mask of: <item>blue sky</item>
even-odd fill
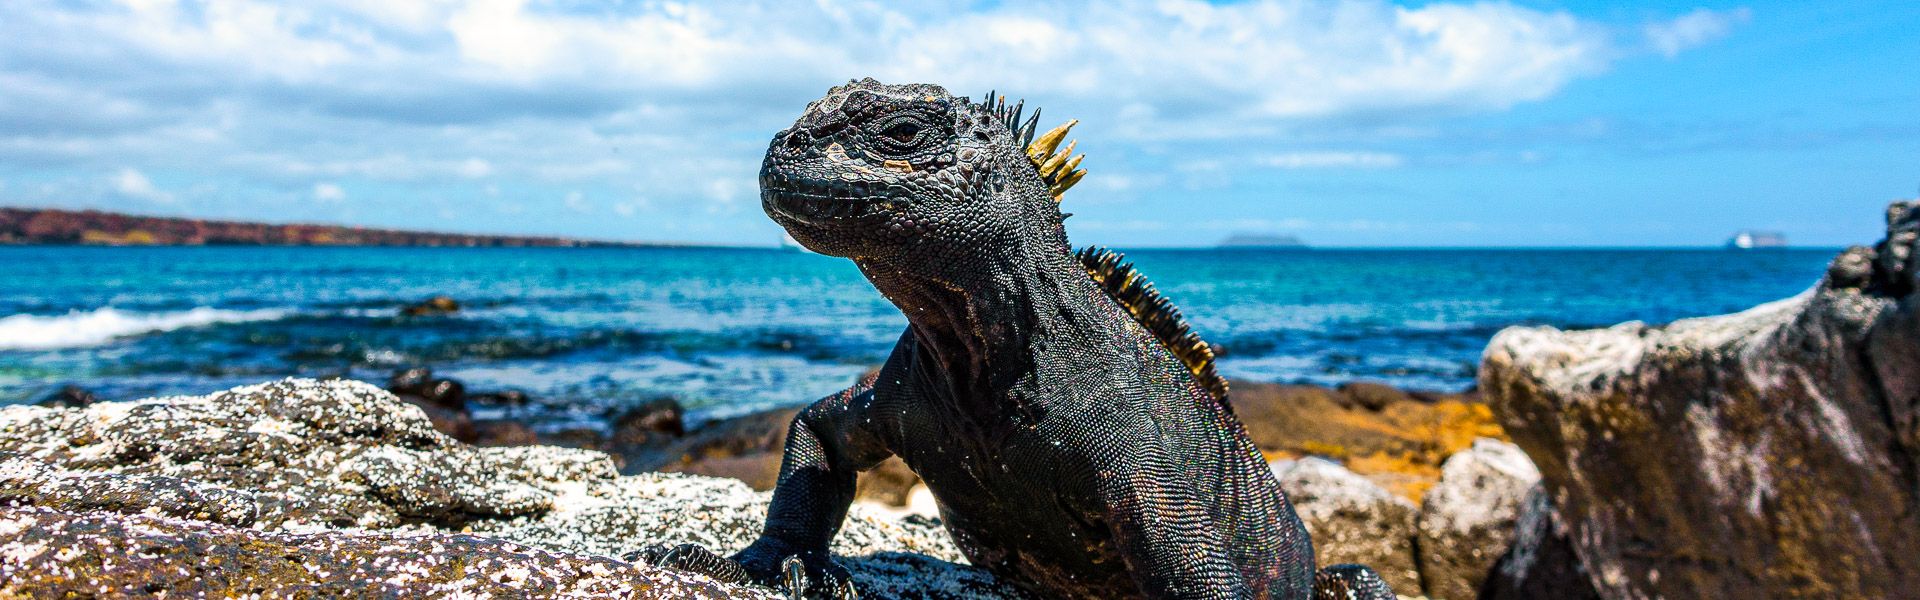
[[[1910,2],[1803,3],[1387,2],[1312,0],[1008,3],[791,2],[704,4],[344,1],[280,4],[145,1],[14,3],[0,9],[0,205],[109,209],[148,214],[621,239],[770,245],[780,232],[759,210],[754,178],[765,141],[829,86],[856,77],[936,82],[969,96],[995,89],[1083,122],[1075,131],[1091,174],[1068,197],[1073,241],[1128,246],[1207,246],[1234,232],[1287,233],[1326,246],[1712,246],[1742,227],[1783,230],[1798,245],[1837,245],[1877,240],[1881,206],[1920,190],[1920,5]]]

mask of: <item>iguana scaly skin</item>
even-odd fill
[[[1071,251],[1057,197],[1082,175],[1057,147],[1065,127],[1034,140],[1035,124],[1001,102],[973,103],[933,85],[884,85],[869,79],[834,88],[771,142],[760,176],[764,209],[799,242],[815,252],[849,258],[911,322],[877,376],[810,406],[794,420],[763,537],[728,561],[689,547],[655,553],[654,560],[769,584],[811,579],[813,594],[845,595],[845,573],[830,561],[827,550],[853,499],[856,474],[895,454],[923,478],[937,500],[945,527],[973,563],[1041,596],[1068,598],[1236,598],[1393,597],[1369,569],[1347,566],[1315,573],[1312,542],[1225,399],[1225,383],[1212,373],[1210,353],[1152,287],[1107,251]]]

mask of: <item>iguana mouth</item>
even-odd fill
[[[859,181],[827,180],[790,176],[776,172],[763,176],[761,183],[763,197],[766,204],[783,215],[801,221],[812,223],[860,220],[882,214],[899,204],[887,195],[888,185]]]

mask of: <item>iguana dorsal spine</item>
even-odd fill
[[[1100,246],[1091,246],[1078,250],[1075,255],[1093,280],[1140,324],[1172,352],[1187,368],[1199,384],[1230,410],[1227,381],[1218,374],[1214,364],[1216,356],[1211,346],[1193,331],[1177,307],[1156,289],[1152,283],[1118,252]]]

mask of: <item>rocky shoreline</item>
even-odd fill
[[[758,532],[768,496],[726,479],[655,473],[621,477],[605,453],[547,446],[486,448],[464,444],[435,430],[422,411],[375,387],[360,382],[292,379],[203,396],[97,403],[84,408],[6,407],[0,413],[0,593],[30,596],[178,594],[224,596],[258,593],[286,597],[352,590],[431,597],[463,592],[487,596],[770,598],[764,591],[720,584],[697,575],[654,568],[620,558],[650,543],[697,543],[728,552],[745,546]],[[861,585],[892,598],[1001,598],[1013,593],[977,570],[954,563],[960,556],[936,524],[923,518],[895,518],[856,507],[834,546]]]
[[[1894,597],[1916,586],[1920,523],[1920,250],[1920,206],[1890,206],[1886,239],[1842,253],[1808,293],[1736,314],[1584,331],[1513,327],[1495,337],[1483,356],[1479,394],[1427,394],[1359,382],[1341,387],[1235,384],[1233,405],[1312,532],[1320,561],[1370,563],[1402,594],[1437,598]],[[759,530],[792,408],[687,426],[684,411],[670,402],[653,402],[612,417],[605,429],[539,430],[508,419],[475,419],[468,405],[512,407],[528,401],[512,392],[468,393],[460,383],[415,370],[398,373],[384,388],[356,381],[292,379],[197,396],[100,403],[80,390],[64,390],[43,406],[0,407],[0,595],[414,595],[767,598],[769,593],[636,563],[633,552],[649,544],[699,543],[723,553],[745,546]],[[1009,598],[1020,593],[968,565],[937,523],[923,485],[897,461],[862,476],[858,502],[834,547],[869,598]]]
[[[467,405],[509,405],[526,400],[508,392],[470,393],[459,383],[418,368],[394,374],[385,389],[355,381],[293,379],[202,396],[101,403],[80,390],[65,390],[38,406],[0,408],[0,499],[16,526],[0,538],[0,555],[31,557],[0,564],[0,570],[27,577],[10,591],[116,593],[146,586],[177,593],[224,594],[244,589],[330,590],[364,578],[395,594],[442,593],[466,584],[441,557],[408,558],[426,546],[472,556],[475,563],[529,574],[521,581],[476,581],[481,594],[592,595],[659,588],[674,593],[652,597],[761,597],[682,573],[666,573],[621,559],[646,544],[695,542],[725,551],[742,547],[757,533],[793,409],[763,411],[686,428],[678,405],[655,401],[616,416],[608,433],[570,429],[543,433],[509,420],[475,420]],[[1536,474],[1521,471],[1517,492],[1489,495],[1488,475],[1460,470],[1518,450],[1497,439],[1471,437],[1500,431],[1473,395],[1408,393],[1377,385],[1318,386],[1246,384],[1235,403],[1317,537],[1322,561],[1375,563],[1401,591],[1417,594],[1428,581],[1471,589],[1475,574],[1422,551],[1479,545],[1459,552],[1491,565],[1506,543],[1457,523],[1501,518],[1496,504],[1517,504]],[[930,494],[906,466],[893,461],[861,476],[858,504],[836,550],[855,567],[856,579],[871,596],[893,598],[1002,598],[1020,596],[968,566],[940,528]],[[352,565],[324,576],[265,568],[237,548],[264,548],[299,563]],[[94,552],[158,542],[189,549],[136,563],[110,563]],[[158,576],[184,565],[202,565],[189,577]],[[1421,543],[1423,534],[1443,529],[1447,543]]]

